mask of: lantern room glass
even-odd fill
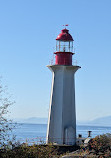
[[[56,52],[73,52],[73,41],[56,41]]]

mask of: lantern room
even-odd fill
[[[64,28],[58,36],[57,35],[56,42],[56,51],[65,52],[72,52],[73,50],[73,39],[71,35],[69,34],[69,30],[65,29]]]
[[[73,51],[73,41],[74,41],[72,37],[69,33],[69,29],[68,31],[66,28],[60,31],[62,32],[57,36],[56,41],[56,52],[53,54],[56,54],[55,59],[55,64],[58,65],[72,65],[72,55],[74,54]]]

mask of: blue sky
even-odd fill
[[[47,117],[48,115],[49,104],[51,84],[52,75],[46,66],[52,58],[56,43],[55,39],[63,28],[62,24],[69,24],[68,28],[74,39],[75,54],[73,57],[81,68],[76,74],[76,102],[77,120],[91,120],[98,117],[111,115],[111,40],[111,0],[68,0],[70,1],[62,0],[58,0],[54,1],[50,0],[13,0],[7,1],[0,1],[0,74],[2,78],[3,85],[7,85],[9,93],[12,94],[12,99],[16,102],[10,109],[10,116],[13,118],[42,117]]]

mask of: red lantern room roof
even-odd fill
[[[74,41],[72,37],[69,33],[69,29],[68,31],[66,28],[60,31],[62,32],[57,36],[56,40],[65,41]]]

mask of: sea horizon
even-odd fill
[[[48,124],[40,124],[24,123],[17,123],[16,128],[14,128],[12,133],[16,136],[16,141],[20,141],[20,143],[26,142],[31,143],[32,143],[32,142],[37,144],[38,142],[41,143],[39,142],[44,142],[46,141],[47,125]],[[97,135],[108,134],[106,133],[111,133],[111,127],[101,126],[97,126],[81,125],[76,125],[76,136],[78,137],[79,133],[80,135],[81,133],[82,137],[87,138],[88,136],[88,131],[92,131],[91,136],[93,138],[97,136]]]

